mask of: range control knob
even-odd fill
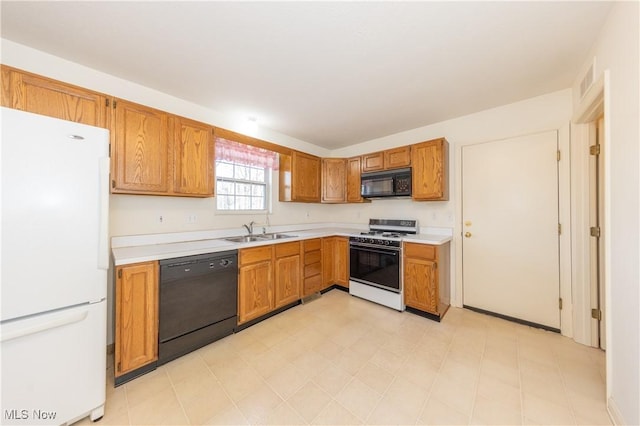
[[[384,244],[388,246],[388,245],[391,243],[387,240],[386,239]]]

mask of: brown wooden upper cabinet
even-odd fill
[[[214,147],[213,130],[211,126],[181,117],[171,115],[170,122],[173,132],[174,183],[173,189],[176,194],[195,196],[210,197],[214,195]]]
[[[420,201],[437,201],[449,199],[448,176],[448,143],[445,138],[441,138],[416,144],[411,146],[412,186],[412,199]]]
[[[321,202],[321,159],[315,156],[297,151],[293,151],[291,155],[280,154],[280,160],[279,175],[280,181],[279,196],[279,200],[286,202],[290,201],[297,202]]]
[[[111,123],[112,151],[112,193],[120,193],[165,195],[199,197],[211,197],[214,193],[214,153],[213,130],[211,126],[128,101],[118,99],[113,102],[114,115]]]
[[[2,106],[98,127],[107,128],[107,96],[102,94],[51,79],[39,76],[3,65],[1,66],[2,82],[1,102]]]
[[[383,151],[367,154],[362,156],[362,170],[361,168],[362,173],[386,170],[405,167],[409,167],[411,164],[411,146],[404,146]]]
[[[374,153],[366,154],[362,156],[362,172],[372,172],[377,171],[384,170],[384,152],[378,152]]]
[[[339,158],[322,158],[322,203],[343,203],[347,201],[347,160]]]
[[[411,164],[411,146],[405,146],[403,147],[395,148],[383,151],[384,157],[384,169],[392,169],[405,167],[409,167]]]
[[[148,107],[119,99],[114,101],[114,117],[111,128],[112,146],[112,193],[168,194],[171,188],[170,169],[172,162],[171,156],[173,152],[169,144],[169,126],[167,113]]]
[[[361,166],[361,156],[349,158],[347,161],[347,194],[346,198],[348,203],[358,203],[366,201],[361,195],[361,175],[362,171]]]

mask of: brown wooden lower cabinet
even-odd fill
[[[334,236],[332,237],[326,237],[322,239],[323,261],[323,279],[322,290],[336,284],[348,288],[349,284],[348,243],[348,237],[342,237]]]
[[[264,315],[275,309],[273,278],[273,245],[253,248],[243,249],[239,251],[238,308],[238,323],[241,324]]]
[[[334,277],[335,283],[343,287],[349,288],[349,242],[348,237],[335,237],[334,248],[335,252],[334,265]]]
[[[275,245],[275,307],[278,308],[295,302],[300,299],[300,295],[302,276],[301,243],[299,242],[284,243]]]
[[[321,290],[323,283],[323,271],[322,267],[323,263],[322,252],[322,242],[320,238],[305,240],[303,242],[304,271],[303,276],[303,296],[307,296]]]
[[[115,377],[121,376],[157,360],[158,350],[158,262],[153,261],[116,267],[115,338]]]
[[[405,305],[409,308],[413,308],[431,314],[440,318],[446,313],[450,304],[450,288],[449,257],[450,243],[437,246],[406,242],[404,246],[404,293]]]
[[[302,268],[301,249],[301,242],[298,241],[244,249],[239,250],[238,312],[238,324],[242,324],[268,314],[274,310],[298,301],[301,296]]]

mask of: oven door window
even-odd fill
[[[400,292],[400,252],[367,247],[362,247],[350,246],[350,279],[361,283],[370,285],[392,291]]]

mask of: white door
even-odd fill
[[[462,147],[463,237],[463,304],[467,306],[556,329],[560,329],[559,291],[558,179],[557,149],[558,139],[556,130],[537,134]]]
[[[594,145],[600,149],[590,155],[590,231],[596,231],[591,233],[590,244],[590,268],[591,290],[592,322],[592,345],[606,350],[606,333],[605,299],[604,240],[603,236],[604,228],[604,186],[603,182],[604,172],[604,157],[602,147],[604,139],[604,118],[600,117],[596,122]]]

